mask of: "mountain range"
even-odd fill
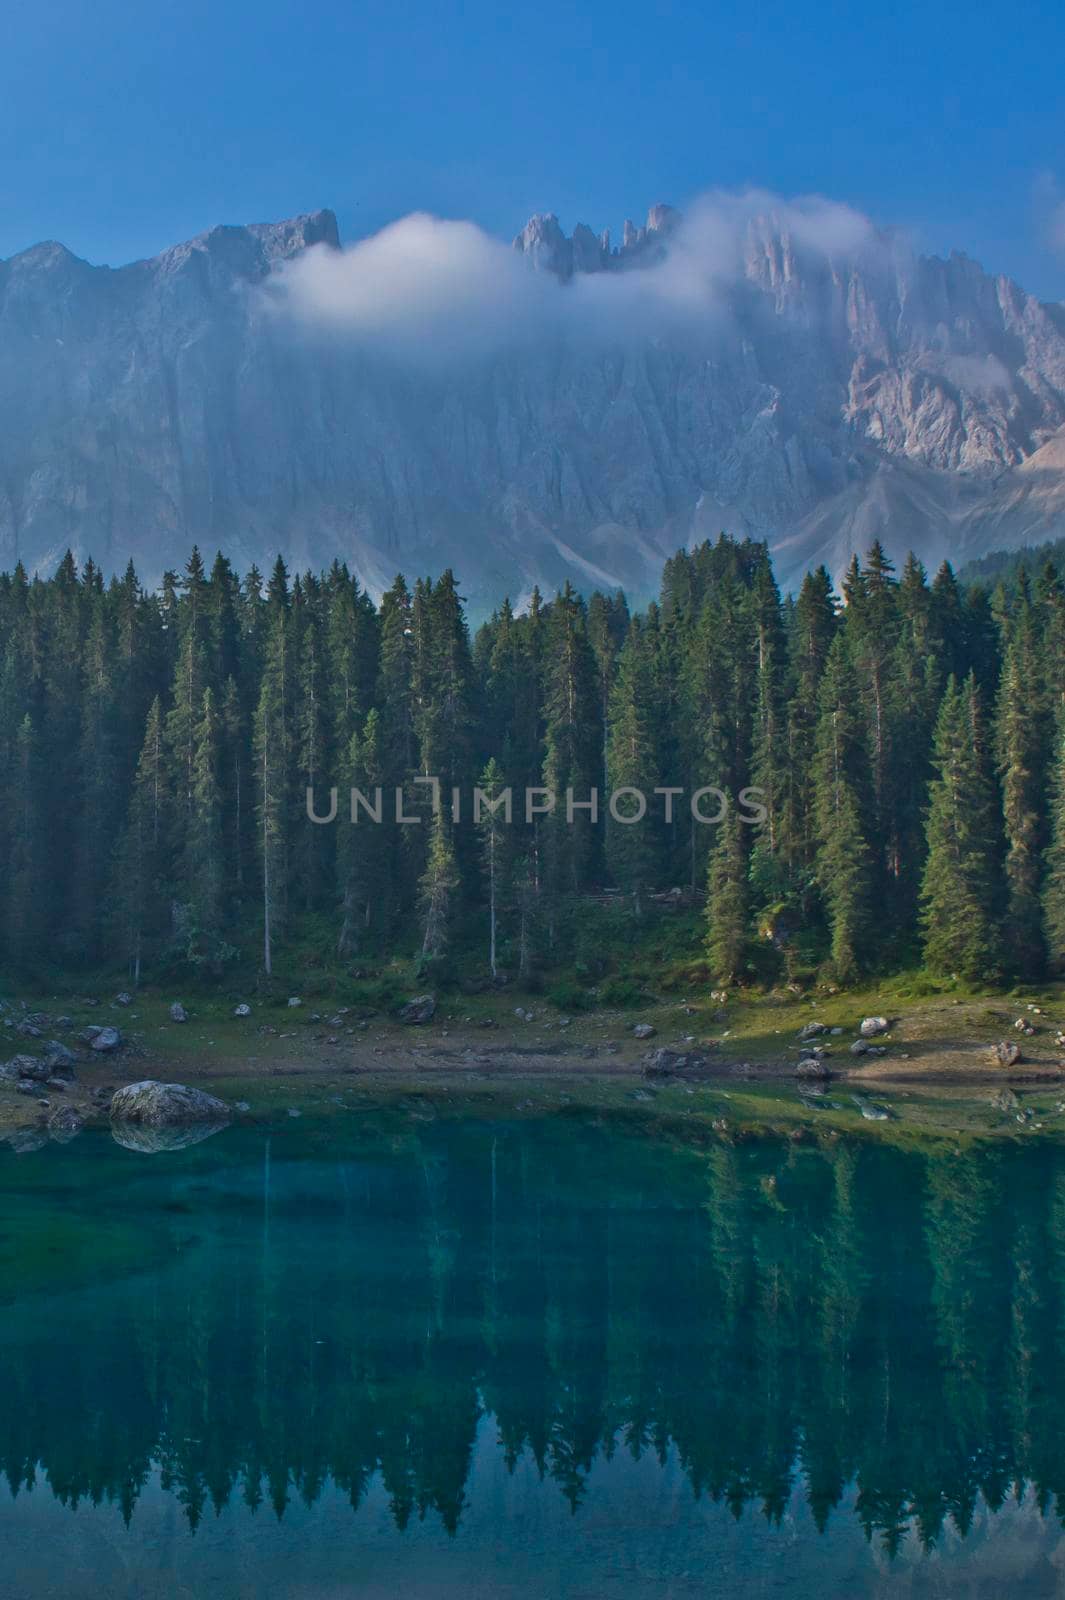
[[[325,209],[276,224],[216,228],[153,258],[115,269],[88,264],[57,243],[40,244],[0,264],[0,566],[50,572],[67,547],[113,571],[132,558],[146,582],[183,563],[191,545],[224,550],[242,569],[282,553],[290,565],[319,567],[340,556],[377,593],[401,570],[409,576],[455,567],[474,612],[564,581],[652,594],[663,559],[679,546],[724,530],[769,540],[785,585],[821,561],[836,574],[878,536],[897,560],[912,548],[930,568],[1065,533],[1065,305],[1044,303],[962,255],[922,257],[900,237],[865,225],[842,229],[770,201],[690,218],[659,204],[641,228],[627,223],[619,244],[581,224],[568,236],[552,214],[533,216],[507,252],[464,223],[407,231],[377,277],[365,275],[366,245],[342,253],[335,216]],[[409,240],[435,242],[420,256]]]

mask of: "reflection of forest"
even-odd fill
[[[41,1159],[30,1186],[28,1161],[0,1165],[0,1207],[15,1269],[0,1288],[0,1467],[16,1490],[42,1472],[62,1500],[115,1498],[130,1510],[154,1463],[195,1524],[209,1502],[314,1499],[329,1475],[358,1503],[370,1478],[380,1472],[398,1524],[433,1506],[450,1528],[460,1522],[477,1419],[492,1412],[508,1460],[528,1450],[576,1505],[597,1452],[677,1449],[694,1490],[780,1515],[798,1473],[820,1524],[855,1478],[860,1518],[891,1547],[911,1519],[929,1542],[948,1515],[964,1532],[981,1491],[993,1508],[1028,1479],[1048,1507],[1063,1488],[1065,1155],[1048,1148],[917,1154],[839,1140],[815,1145],[751,1139],[694,1154],[558,1120],[519,1126],[434,1122],[381,1129],[338,1153],[335,1141],[234,1132],[198,1149],[146,1161],[91,1140]],[[101,1258],[132,1230],[140,1271],[113,1270],[61,1293],[19,1293],[17,1241],[34,1237],[40,1213],[70,1216],[89,1194]]]

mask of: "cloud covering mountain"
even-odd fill
[[[770,539],[786,581],[821,559],[835,571],[878,535],[898,557],[912,545],[929,565],[1063,532],[1065,515],[1065,308],[1042,303],[960,255],[929,259],[848,208],[815,198],[786,201],[758,192],[707,195],[681,214],[656,205],[641,228],[627,223],[619,244],[581,224],[568,236],[551,214],[532,218],[510,248],[470,224],[414,214],[343,251],[329,211],[274,225],[216,229],[151,260],[115,270],[91,266],[49,243],[0,264],[0,562],[50,568],[67,545],[114,568],[132,557],[148,580],[182,560],[192,540],[262,566],[280,549],[292,563],[321,565],[339,554],[376,590],[400,568],[412,574],[454,564],[477,607],[567,578],[649,593],[665,554],[722,528]]]

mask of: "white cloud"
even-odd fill
[[[319,245],[284,268],[275,302],[300,322],[345,335],[385,353],[420,362],[475,357],[551,337],[598,339],[664,334],[679,322],[709,325],[732,285],[744,275],[745,257],[753,239],[768,230],[789,234],[797,249],[845,260],[860,254],[876,236],[871,222],[850,208],[814,196],[787,200],[753,189],[741,194],[711,193],[696,200],[671,236],[664,259],[629,271],[580,273],[563,286],[549,273],[533,271],[521,254],[471,223],[412,213],[340,253]]]

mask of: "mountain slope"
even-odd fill
[[[656,206],[642,230],[627,224],[621,247],[581,226],[568,238],[552,216],[533,218],[514,243],[539,285],[535,316],[516,300],[515,333],[467,353],[459,341],[454,359],[419,364],[376,342],[290,315],[291,271],[339,250],[335,218],[325,210],[274,225],[216,229],[153,259],[115,270],[91,266],[52,243],[0,263],[0,565],[50,568],[68,545],[114,569],[131,557],[148,581],[182,561],[191,542],[222,547],[242,566],[284,553],[291,563],[320,565],[339,554],[376,590],[395,574],[456,567],[475,608],[565,580],[647,592],[665,555],[684,542],[725,528],[771,540],[785,581],[822,559],[835,571],[878,535],[898,557],[912,545],[929,565],[1065,532],[1065,315],[962,257],[923,259],[870,228],[828,240],[793,213],[762,212],[716,228]],[[630,288],[656,291],[670,314],[642,324]],[[431,301],[438,268],[427,257],[414,276]],[[594,337],[577,332],[587,310],[600,318]],[[554,302],[577,311],[571,323],[554,319]],[[684,299],[693,273],[702,298]]]

